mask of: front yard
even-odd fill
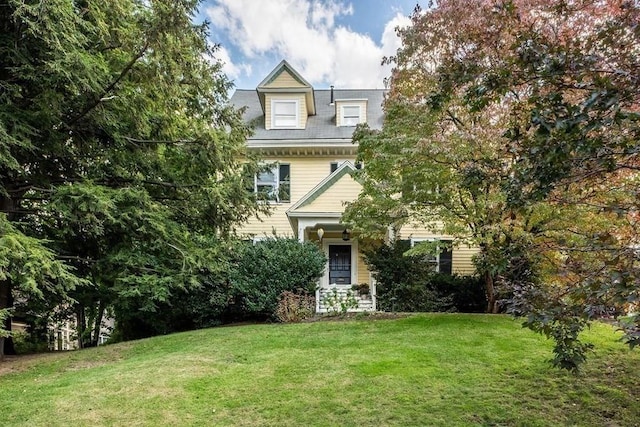
[[[591,354],[582,374],[577,376],[553,369],[546,361],[551,357],[550,343],[529,331],[521,329],[518,322],[503,316],[444,314],[426,314],[386,320],[362,320],[225,327],[171,335],[81,351],[10,360],[0,364],[0,425],[276,425],[307,426],[324,425],[412,425],[633,426],[640,420],[640,352],[631,352],[617,341],[617,336],[608,325],[597,325],[587,335],[596,345],[596,352]]]

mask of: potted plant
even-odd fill
[[[370,285],[366,283],[362,283],[360,284],[356,284],[352,286],[353,291],[357,292],[360,296],[368,296],[370,293]]]

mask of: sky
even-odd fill
[[[201,5],[199,19],[207,19],[210,23],[211,42],[221,45],[216,55],[224,64],[223,70],[234,83],[236,88],[254,89],[281,60],[285,59],[314,87],[320,89],[333,85],[337,88],[384,88],[383,79],[389,75],[390,68],[380,66],[383,56],[393,55],[401,44],[393,28],[409,24],[409,16],[418,2],[414,0],[205,0]],[[425,1],[419,1],[423,7]]]

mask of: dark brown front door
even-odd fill
[[[329,245],[329,284],[351,284],[351,245]]]

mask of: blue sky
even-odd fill
[[[389,75],[389,68],[379,65],[383,56],[393,54],[400,45],[393,28],[408,24],[408,17],[418,2],[414,0],[205,0],[200,9],[200,19],[207,19],[211,24],[211,41],[222,46],[216,56],[225,63],[224,70],[238,88],[253,89],[282,59],[286,59],[306,79],[316,88],[325,88],[332,84],[339,88],[384,88],[383,79]],[[423,6],[426,1],[419,1]]]

